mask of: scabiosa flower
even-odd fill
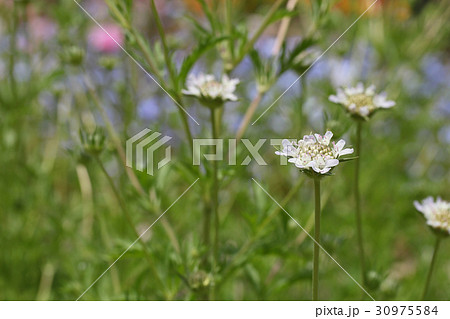
[[[282,141],[283,150],[275,152],[277,155],[289,157],[288,163],[289,162],[294,164],[304,172],[308,174],[327,174],[334,167],[338,165],[340,156],[351,154],[353,153],[353,148],[344,148],[345,145],[345,141],[341,139],[336,143],[330,141],[333,135],[332,131],[327,131],[324,136],[318,134],[310,135],[305,135],[304,138],[298,141],[290,141],[286,139]]]
[[[230,79],[227,75],[223,75],[221,81],[217,81],[213,75],[207,74],[200,74],[196,76],[192,75],[189,76],[186,84],[187,88],[182,90],[183,94],[197,97],[201,103],[211,108],[220,106],[229,101],[237,101],[238,99],[234,93],[239,80],[237,79]]]
[[[386,99],[386,93],[375,94],[375,86],[372,85],[366,88],[360,81],[355,87],[337,88],[337,95],[330,95],[329,100],[334,103],[340,104],[354,117],[366,120],[376,111],[380,109],[386,109],[395,106],[395,102]]]
[[[434,201],[433,197],[428,197],[421,202],[414,200],[414,205],[417,210],[423,214],[426,219],[429,226],[440,235],[449,236],[450,234],[450,202],[444,201],[439,197]]]

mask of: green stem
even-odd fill
[[[315,200],[315,213],[314,236],[314,240],[313,265],[312,291],[312,300],[317,302],[318,298],[318,289],[319,277],[318,279],[319,269],[320,237],[320,216],[321,212],[320,203],[320,178],[314,178]]]
[[[151,0],[150,2],[153,14],[157,27],[161,40],[163,47],[164,58],[168,69],[170,77],[173,87],[173,91],[176,92],[175,98],[177,107],[178,107],[183,124],[191,151],[192,153],[192,140],[193,140],[187,116],[181,105],[182,105],[182,100],[179,94],[179,85],[176,72],[170,57],[170,51],[167,42],[163,26],[155,4],[155,0]]]
[[[174,86],[174,90],[178,92],[178,85],[174,68],[173,67],[172,62],[170,58],[170,54],[165,35],[164,28],[163,26],[157,10],[156,7],[154,0],[151,0],[150,3],[152,11],[157,27],[161,40],[163,47],[163,51],[166,64],[169,71],[170,77]]]
[[[262,235],[267,226],[271,224],[272,221],[279,212],[281,210],[280,206],[283,207],[286,206],[293,196],[297,194],[299,189],[303,185],[304,179],[300,179],[294,187],[292,187],[288,194],[284,197],[279,206],[275,205],[273,209],[269,212],[267,216],[260,224],[253,237],[248,240],[239,250],[233,257],[233,259],[227,265],[224,269],[221,274],[221,281],[215,286],[220,286],[226,278],[228,278],[242,263],[242,259],[246,254],[252,247],[252,246]]]
[[[362,274],[362,278],[364,285],[367,281],[366,274],[365,256],[363,242],[362,222],[361,213],[360,193],[359,186],[359,179],[361,146],[361,140],[362,122],[358,120],[357,124],[356,141],[356,154],[355,154],[357,158],[355,164],[354,184],[355,208],[357,228],[358,249],[359,251],[361,272]]]
[[[204,207],[204,211],[203,232],[203,243],[207,250],[209,256],[210,242],[210,237],[211,217],[211,210],[210,199],[205,197],[204,200],[205,202]],[[208,259],[208,255],[205,259],[207,261]]]
[[[190,151],[191,151],[191,156],[193,153],[193,137],[191,132],[187,115],[184,110],[179,106],[182,105],[182,101],[181,97],[177,94],[176,99],[177,103],[177,107],[179,111],[180,116],[182,120],[183,125],[188,142]]]
[[[427,300],[425,299],[428,293],[432,275],[434,268],[436,260],[437,253],[440,245],[441,239],[441,237],[437,236],[434,248],[434,250],[430,266],[427,277],[423,293],[422,300]]]
[[[213,160],[213,177],[212,200],[214,219],[214,226],[215,230],[214,234],[213,259],[213,272],[215,272],[217,268],[219,256],[219,225],[218,202],[218,187],[219,189],[218,180],[218,164],[216,160]],[[211,107],[211,114],[212,133],[213,139],[217,139],[218,135],[216,119],[216,109]]]
[[[267,12],[263,20],[253,35],[248,41],[241,51],[239,56],[238,57],[234,62],[234,66],[237,66],[243,59],[246,55],[253,47],[256,42],[270,23],[270,21],[273,17],[277,11],[279,7],[283,4],[284,0],[277,0],[277,1],[273,3],[269,10]]]
[[[302,127],[306,124],[304,118],[304,113],[303,109],[306,102],[306,82],[304,78],[300,78],[299,82],[301,93],[298,104],[298,112],[299,126],[300,131],[304,131],[304,127]]]
[[[234,59],[235,52],[234,51],[234,43],[232,35],[233,31],[232,16],[232,0],[226,0],[225,5],[225,19],[226,23],[227,35],[231,38],[227,41],[228,43],[228,48],[230,56],[231,61],[235,60]]]
[[[106,178],[107,178],[109,184],[118,202],[120,207],[122,210],[129,225],[132,229],[134,234],[139,240],[144,252],[144,254],[149,264],[150,268],[154,276],[164,288],[164,283],[160,277],[158,272],[151,258],[150,252],[144,242],[140,238],[140,234],[137,232],[133,222],[132,223],[131,215],[126,206],[125,203],[120,195],[118,190],[115,185],[111,177],[106,170],[102,162],[98,156],[94,156],[94,157]]]

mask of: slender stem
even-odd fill
[[[126,155],[124,150],[120,139],[118,135],[114,129],[114,127],[102,105],[100,98],[97,93],[92,84],[93,83],[87,75],[85,78],[85,82],[88,90],[96,108],[99,112],[106,127],[109,135],[115,147],[120,160],[130,181],[132,185],[139,194],[141,196],[144,198],[148,197],[148,195],[142,186],[140,182],[134,172],[131,168],[126,166]],[[179,252],[180,248],[174,231],[172,226],[165,218],[160,221],[165,230],[175,250]]]
[[[232,16],[232,0],[226,0],[225,5],[225,21],[226,25],[227,33],[230,38],[228,42],[228,48],[230,56],[231,61],[235,60],[234,59],[235,54],[234,47],[234,43],[232,35],[233,31]]]
[[[358,120],[357,124],[356,141],[356,155],[357,157],[355,165],[354,184],[355,208],[357,228],[358,247],[360,259],[360,264],[362,276],[363,283],[365,284],[367,281],[366,275],[365,256],[363,242],[362,222],[361,213],[360,195],[359,184],[359,177],[361,149],[361,140],[362,122]]]
[[[277,0],[277,1],[273,3],[269,10],[267,12],[263,20],[253,35],[248,41],[240,53],[240,54],[234,62],[234,66],[237,66],[243,59],[248,52],[252,49],[254,45],[266,28],[267,28],[270,23],[270,21],[277,11],[279,7],[283,4],[284,0]]]
[[[441,239],[441,237],[437,236],[434,248],[434,250],[430,266],[427,277],[423,293],[422,300],[427,300],[425,299],[428,293],[430,283],[436,260],[437,253],[440,245]]]
[[[252,101],[244,116],[240,124],[236,134],[236,140],[239,142],[246,130],[250,122],[266,91],[263,92],[259,91],[257,95]],[[271,53],[272,57],[276,57],[279,53],[286,36],[290,21],[290,18],[284,18],[281,23],[279,28],[276,40]],[[297,0],[290,0],[287,5],[288,10],[292,11],[297,3]],[[278,8],[278,6],[282,4],[277,2],[273,6],[271,10],[269,11],[268,16],[272,17],[272,15]],[[272,13],[272,9],[275,10]],[[237,60],[240,61],[241,58]],[[264,30],[263,28],[261,32]]]
[[[320,203],[320,178],[314,178],[315,200],[315,216],[314,233],[314,237],[315,243],[314,241],[313,264],[313,277],[312,298],[313,302],[318,300],[318,286],[319,280],[318,275],[319,269],[320,237],[320,216],[321,212]]]
[[[208,251],[207,257],[205,259],[207,260],[208,258],[210,246],[210,237],[211,217],[211,210],[210,199],[205,197],[204,201],[205,201],[204,207],[204,211],[203,232],[203,243],[204,245]]]
[[[237,142],[239,142],[245,132],[256,109],[260,103],[263,97],[264,93],[263,93],[259,91],[258,92],[256,96],[252,101],[245,114],[240,124],[236,134],[236,138]]]
[[[181,106],[182,100],[179,94],[179,85],[176,73],[172,61],[170,57],[170,51],[167,42],[163,26],[155,4],[155,0],[151,0],[150,3],[152,10],[153,16],[155,20],[157,27],[161,40],[163,47],[164,58],[168,69],[171,81],[172,81],[173,89],[176,93],[175,98],[177,107],[178,107],[188,142],[192,153],[192,140],[193,140],[187,116],[185,112]]]
[[[150,266],[151,271],[152,271],[154,276],[162,285],[164,288],[164,283],[161,278],[151,258],[150,252],[144,242],[140,239],[140,235],[137,231],[132,221],[130,212],[129,212],[127,207],[120,194],[111,177],[106,170],[102,162],[98,156],[94,156],[94,157],[102,171],[109,183],[114,195],[116,198],[122,210],[129,225],[132,229],[135,236],[139,238],[139,241],[142,247],[147,260]]]
[[[306,91],[307,87],[306,83],[305,78],[301,78],[299,81],[300,88],[301,92],[298,103],[298,112],[299,128],[300,132],[299,133],[304,130],[305,120],[304,115],[304,111],[303,109],[306,102]]]
[[[146,196],[145,191],[139,181],[137,177],[131,168],[126,166],[126,154],[121,142],[120,138],[114,128],[113,124],[110,120],[104,108],[100,98],[93,83],[94,83],[88,75],[84,75],[84,80],[86,87],[90,97],[94,103],[94,105],[98,111],[106,127],[108,133],[115,147],[120,160],[124,168],[129,179],[133,186],[141,195]]]
[[[291,19],[291,17],[286,17],[282,19],[275,42],[272,53],[272,56],[277,56],[279,53],[287,33]],[[293,10],[297,4],[298,0],[289,0],[287,4],[287,10],[292,11],[294,11]]]
[[[227,265],[224,269],[221,274],[221,281],[216,284],[216,286],[220,286],[238,267],[242,263],[242,259],[251,248],[252,246],[262,235],[267,226],[271,224],[271,222],[277,215],[281,209],[280,207],[286,206],[293,196],[296,195],[301,186],[303,185],[304,179],[300,179],[294,187],[292,187],[288,194],[284,197],[279,206],[275,205],[265,218],[259,225],[253,236],[245,243],[233,257],[233,258]]]
[[[193,152],[193,138],[188,119],[187,115],[184,110],[180,107],[182,104],[182,99],[177,93],[176,97],[176,101],[177,101],[176,105],[179,111],[179,112],[183,125],[188,142],[190,151],[191,151],[191,156]]]
[[[174,86],[174,90],[178,91],[178,85],[174,68],[172,62],[170,58],[170,52],[167,43],[163,26],[156,7],[154,0],[151,0],[150,3],[152,11],[157,27],[161,40],[163,47],[163,51],[166,64],[169,71],[170,77]]]
[[[218,252],[219,248],[219,225],[218,202],[218,164],[216,160],[213,160],[213,177],[212,200],[214,219],[214,230],[215,228],[214,237],[213,255],[214,259],[213,266],[213,271],[215,272],[218,264],[219,254]],[[216,119],[216,113],[215,108],[211,108],[211,115],[212,133],[213,139],[217,139],[218,135]]]

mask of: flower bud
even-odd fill
[[[99,64],[104,68],[109,71],[112,71],[116,66],[118,62],[117,58],[109,56],[104,56],[99,59]]]
[[[61,57],[62,62],[70,64],[74,66],[78,66],[82,64],[84,60],[85,55],[85,51],[84,50],[80,48],[75,46],[72,46],[67,48],[62,52]]]
[[[208,287],[212,284],[213,280],[212,275],[201,270],[191,274],[188,279],[189,284],[191,288],[191,289],[196,290],[203,289]]]
[[[99,127],[96,127],[94,131],[90,133],[85,130],[80,129],[80,138],[83,150],[87,153],[91,154],[92,155],[96,155],[100,154],[103,150],[105,145],[105,135],[103,129]]]
[[[372,270],[367,273],[366,283],[367,287],[371,290],[375,290],[378,289],[381,283],[381,277],[379,273],[375,271]]]

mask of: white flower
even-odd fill
[[[395,102],[386,99],[386,93],[375,94],[375,86],[371,85],[365,89],[363,83],[359,83],[354,87],[338,88],[336,95],[332,95],[328,98],[331,102],[343,105],[348,112],[353,115],[367,120],[377,109],[386,109],[395,106]]]
[[[429,226],[435,229],[443,232],[449,235],[450,233],[450,202],[444,201],[439,197],[434,201],[433,197],[428,197],[421,202],[414,201],[414,205],[416,209],[422,213],[425,217]]]
[[[320,174],[327,174],[331,169],[339,164],[339,157],[345,155],[353,153],[353,149],[348,148],[344,149],[345,141],[341,139],[336,143],[331,143],[331,139],[334,133],[327,131],[324,136],[317,134],[305,135],[302,140],[296,141],[283,140],[282,143],[283,149],[274,153],[278,155],[289,157],[288,162],[292,163],[306,173],[310,173],[314,172]]]
[[[221,81],[217,81],[213,75],[207,74],[199,74],[198,76],[190,75],[187,80],[187,89],[182,90],[182,94],[194,96],[200,99],[200,101],[208,106],[222,105],[225,101],[237,101],[238,99],[234,92],[239,81],[238,79],[229,79],[228,75],[223,75]]]
[[[282,142],[283,149],[280,151],[276,151],[275,154],[277,155],[289,157],[293,157],[298,155],[298,151],[297,146],[290,141],[286,139],[285,138]]]

